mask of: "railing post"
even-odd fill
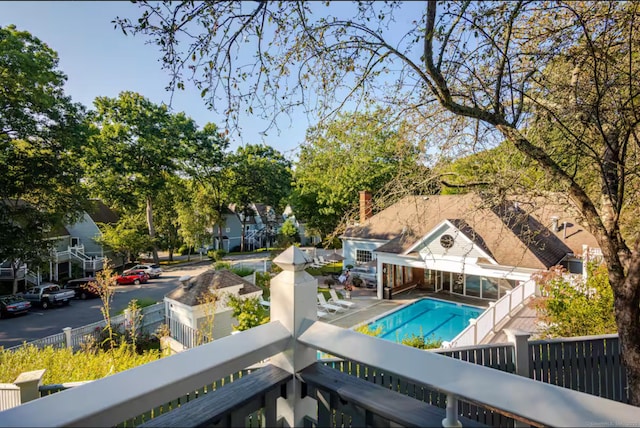
[[[509,307],[509,311],[508,315],[511,316],[512,314],[512,297],[511,299],[512,290],[507,290],[506,292],[508,296],[508,300],[509,304],[508,309]]]
[[[20,388],[21,403],[25,403],[40,398],[39,388],[42,382],[46,369],[24,372],[19,375],[13,383]]]
[[[65,337],[65,346],[68,348],[72,348],[73,346],[71,333],[72,329],[71,327],[66,327],[62,329]]]
[[[489,302],[489,308],[488,310],[492,311],[492,332],[496,333],[495,332],[496,322],[496,317],[495,302]]]
[[[309,396],[302,398],[303,390],[301,381],[294,375],[317,361],[317,350],[297,342],[297,338],[302,334],[303,323],[305,319],[317,320],[317,280],[310,275],[303,269],[311,262],[298,247],[291,246],[272,261],[284,270],[271,280],[271,304],[270,309],[271,321],[278,321],[290,331],[293,339],[290,349],[274,356],[271,360],[272,364],[294,374],[293,378],[287,385],[287,393],[286,398],[279,398],[277,402],[277,418],[283,420],[284,426],[295,427],[304,426],[306,416],[317,417],[317,403]]]
[[[473,346],[477,345],[477,323],[476,325],[477,319],[473,318],[472,318],[468,321],[471,326],[473,326]]]
[[[530,333],[514,329],[505,329],[504,331],[509,342],[513,343],[514,349],[515,374],[528,378],[529,378],[529,367],[530,361],[528,341]],[[518,428],[523,427],[528,427],[529,425],[516,420],[514,423],[514,427]]]
[[[442,421],[442,426],[446,428],[458,428],[463,426],[458,419],[457,402],[457,397],[452,394],[447,394],[446,411],[446,417]]]
[[[512,343],[514,347],[514,360],[517,374],[524,377],[529,377],[529,351],[528,340],[530,336],[530,333],[515,329],[505,329],[504,331],[507,337],[508,341]]]

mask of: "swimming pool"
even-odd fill
[[[445,341],[450,341],[469,325],[469,320],[478,317],[484,310],[480,308],[429,298],[423,298],[409,305],[403,307],[368,324],[373,331],[382,326],[381,338],[396,342],[401,342],[403,338],[408,338],[413,335]]]

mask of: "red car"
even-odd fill
[[[150,276],[145,272],[141,270],[132,270],[125,274],[119,275],[116,279],[117,285],[124,285],[133,284],[137,285],[148,282]]]

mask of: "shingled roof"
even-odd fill
[[[166,297],[189,306],[198,306],[201,302],[203,297],[212,289],[221,290],[225,288],[242,285],[239,294],[244,295],[260,291],[260,288],[232,272],[226,269],[218,270],[210,269],[191,279],[188,289],[181,286],[168,293]]]
[[[119,219],[118,215],[105,204],[101,200],[93,199],[89,201],[87,213],[95,223],[113,224],[117,223]]]
[[[524,203],[505,202],[495,206],[474,193],[457,195],[408,196],[370,218],[363,223],[346,228],[342,238],[389,241],[375,250],[379,252],[403,254],[444,220],[448,220],[477,245],[494,258],[498,264],[509,266],[517,266],[537,269],[548,268],[556,264],[568,253],[581,254],[583,244],[598,248],[595,238],[589,232],[579,225],[579,221],[559,205],[552,204],[545,200],[528,200]],[[556,216],[560,225],[567,224],[567,230],[551,231],[551,219]]]

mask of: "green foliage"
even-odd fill
[[[222,261],[218,261],[214,263],[214,267],[216,270],[227,269],[231,270],[231,264],[230,262]]]
[[[376,329],[372,329],[370,325],[368,324],[363,324],[354,329],[356,332],[370,336],[377,337],[381,335],[383,329],[382,325],[379,325]]]
[[[25,262],[36,264],[47,258],[52,241],[47,241],[48,233],[67,220],[75,218],[82,208],[87,195],[79,182],[84,174],[79,161],[88,130],[84,122],[84,109],[64,94],[65,75],[58,68],[58,55],[43,42],[29,33],[10,26],[0,28],[0,74],[2,83],[0,93],[0,228],[0,260],[7,261],[16,267]],[[17,292],[17,280],[12,291]]]
[[[442,339],[437,339],[432,335],[431,337],[425,338],[422,334],[418,335],[412,334],[412,335],[404,338],[400,341],[404,345],[409,346],[420,349],[436,349],[442,346]]]
[[[99,223],[102,234],[97,238],[98,242],[108,246],[117,254],[123,255],[126,264],[132,260],[137,259],[139,254],[147,250],[151,245],[151,240],[145,229],[144,219],[139,215],[123,215],[115,225]]]
[[[263,299],[269,299],[270,295],[270,286],[271,274],[268,272],[256,272],[255,279],[255,285],[261,288],[263,292]]]
[[[328,123],[322,123],[308,130],[305,144],[301,148],[294,176],[295,183],[292,205],[298,215],[306,220],[310,227],[319,229],[324,236],[333,231],[346,213],[354,214],[357,209],[359,200],[359,191],[366,190],[376,193],[397,177],[399,170],[418,169],[418,151],[415,145],[407,138],[406,123],[395,118],[390,119],[388,110],[379,109],[370,112],[340,114],[336,120]]]
[[[232,308],[232,314],[237,320],[239,323],[233,326],[235,331],[243,331],[269,322],[269,311],[260,304],[258,298],[244,298],[237,296],[229,295],[227,299],[228,306]]]
[[[0,349],[0,383],[12,383],[21,372],[45,369],[43,384],[63,383],[77,381],[94,380],[144,364],[154,361],[162,357],[161,353],[157,350],[149,350],[140,355],[132,344],[123,343],[113,349],[113,356],[104,351],[90,352],[72,352],[69,348],[57,349],[50,347],[42,349],[27,344],[15,350]]]
[[[607,267],[590,263],[587,268],[588,274],[586,282],[582,283],[579,279],[573,284],[565,277],[566,271],[561,267],[553,267],[549,272],[536,274],[534,278],[539,286],[543,297],[537,300],[535,304],[539,317],[547,324],[542,334],[552,337],[569,337],[606,334],[618,332],[614,317],[613,292],[609,284]]]
[[[283,224],[281,229],[277,237],[277,241],[276,246],[280,248],[287,248],[290,246],[300,242],[300,235],[298,230],[294,223],[291,219],[287,219]]]
[[[255,269],[243,266],[238,266],[240,267],[235,267],[231,269],[232,272],[241,277],[243,277],[251,275],[255,270]]]
[[[208,257],[215,261],[216,262],[221,261],[227,253],[225,250],[219,249],[217,250],[209,250],[207,253]]]

